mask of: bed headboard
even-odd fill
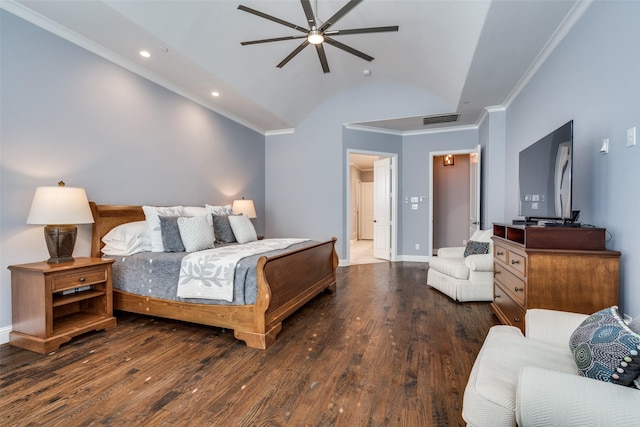
[[[90,202],[90,206],[94,220],[92,236],[91,253],[91,257],[102,257],[101,249],[104,245],[101,239],[112,229],[118,225],[129,222],[146,220],[143,210],[141,206],[98,205],[94,202]]]

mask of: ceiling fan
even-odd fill
[[[302,27],[251,8],[239,4],[238,9],[272,21],[296,30],[305,34],[241,42],[242,46],[264,43],[297,39],[305,39],[301,44],[279,63],[276,67],[281,68],[285,65],[306,47],[311,44],[315,46],[324,73],[329,73],[330,71],[323,45],[327,43],[335,47],[359,57],[367,61],[373,61],[373,57],[333,39],[332,37],[341,35],[398,31],[398,26],[391,26],[338,30],[329,30],[330,27],[361,2],[363,0],[351,0],[326,21],[322,23],[315,15],[309,0],[300,0],[307,20],[308,28]]]

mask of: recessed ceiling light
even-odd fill
[[[371,70],[367,69],[364,69],[362,72],[363,75],[366,76],[370,76],[371,74]]]
[[[214,91],[210,94],[214,97],[219,97],[220,95],[220,93],[216,91]]]
[[[152,56],[151,53],[145,50],[143,50],[139,52],[140,55],[145,58],[150,58]]]

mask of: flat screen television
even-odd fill
[[[573,143],[573,121],[569,121],[519,153],[519,216],[525,217],[525,221],[553,220],[572,221],[572,216],[572,177]]]

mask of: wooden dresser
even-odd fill
[[[542,308],[590,314],[608,306],[617,305],[619,300],[619,266],[620,252],[605,249],[606,230],[601,228],[579,227],[549,227],[494,224],[494,301],[491,305],[492,310],[502,323],[519,327],[524,332],[525,328],[524,315],[528,308]]]

